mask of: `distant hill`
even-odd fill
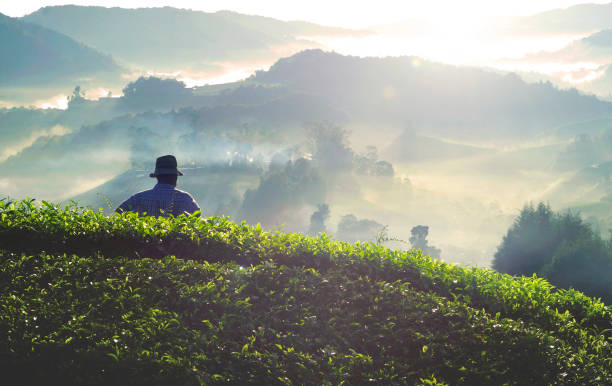
[[[585,33],[612,28],[612,3],[607,4],[581,4],[565,8],[556,9],[525,17],[519,17],[513,20],[510,24],[512,31],[516,33],[535,34],[570,33]]]
[[[231,11],[219,11],[213,14],[213,15],[244,27],[244,28],[251,29],[273,36],[289,36],[293,37],[308,36],[329,36],[360,35],[367,34],[367,31],[355,30],[350,30],[342,28],[324,26],[308,22],[300,21],[283,21],[268,17],[253,15],[246,15]]]
[[[612,63],[612,29],[606,29],[590,35],[582,39],[577,40],[565,47],[557,51],[532,54],[522,59],[537,62],[558,62],[565,63],[588,62],[594,62],[600,64],[600,68],[593,71],[584,71],[584,75],[593,74],[598,75],[594,78],[580,83],[578,87],[587,92],[591,92],[606,98],[610,99],[612,88],[612,70],[610,67]]]
[[[450,158],[459,158],[482,154],[488,152],[488,149],[465,145],[446,142],[435,138],[425,137],[417,134],[409,130],[405,130],[389,147],[386,152],[392,159],[405,162],[410,161],[417,161],[415,162],[430,160]]]
[[[101,106],[107,101],[89,102],[82,112],[88,116],[98,116],[95,110],[96,103],[110,117],[121,112],[127,113],[96,124],[86,125],[64,136],[42,137],[5,160],[0,160],[0,175],[11,180],[13,184],[38,196],[67,198],[73,195],[66,192],[74,189],[77,193],[86,189],[79,187],[83,181],[92,182],[109,179],[129,169],[134,163],[151,158],[151,154],[176,154],[181,160],[190,159],[200,164],[226,159],[228,154],[243,148],[255,147],[258,143],[268,149],[282,148],[296,141],[303,129],[303,124],[311,120],[341,122],[345,117],[341,112],[331,108],[326,100],[307,95],[290,95],[250,106],[236,103],[196,108],[188,107],[163,113],[148,111],[136,115],[122,107],[125,98],[120,98],[110,106]],[[0,129],[0,139],[13,137],[12,130],[7,129],[6,134]],[[50,175],[54,177],[41,184],[39,178]],[[167,106],[157,106],[158,111],[167,111]],[[76,110],[74,116],[81,116]],[[74,176],[83,176],[82,180]]]
[[[560,90],[547,83],[527,84],[515,75],[501,75],[478,69],[437,64],[410,57],[390,58],[360,58],[311,50],[280,60],[268,71],[262,71],[245,81],[226,85],[188,90],[179,82],[145,78],[130,84],[124,97],[72,104],[67,113],[54,118],[43,116],[31,119],[47,131],[57,125],[68,126],[72,132],[61,137],[30,139],[31,146],[23,142],[32,136],[17,135],[12,121],[28,111],[7,113],[3,137],[12,139],[11,156],[0,163],[0,175],[20,191],[43,197],[66,198],[87,190],[128,170],[136,163],[151,158],[150,154],[173,154],[202,165],[228,158],[227,154],[251,152],[250,158],[262,153],[271,156],[275,151],[299,144],[306,139],[305,123],[327,122],[355,130],[351,140],[361,140],[361,134],[389,138],[374,144],[396,161],[409,162],[416,160],[454,158],[478,155],[487,150],[459,143],[497,143],[506,146],[541,138],[560,137],[565,140],[583,132],[589,134],[605,129],[612,113],[612,104],[581,94],[574,90]],[[579,166],[569,157],[569,165],[573,170]],[[413,132],[399,136],[409,126]],[[513,164],[504,166],[511,169],[518,167]],[[77,130],[79,121],[86,125]]]
[[[394,125],[404,128],[408,123],[418,129],[465,138],[504,138],[542,135],[557,126],[612,114],[612,104],[603,102],[592,96],[582,95],[575,89],[561,90],[548,83],[528,84],[514,74],[502,75],[480,69],[439,64],[412,57],[382,58],[363,58],[347,56],[316,50],[309,50],[278,61],[266,72],[259,72],[249,80],[260,83],[285,85],[295,91],[327,97],[337,107],[348,112],[352,120],[361,123]]]
[[[313,43],[297,40],[298,36],[322,34],[352,33],[351,31],[298,22],[285,22],[265,17],[243,15],[231,12],[208,13],[167,7],[134,9],[70,6],[44,7],[22,19],[57,30],[75,39],[112,55],[123,62],[147,68],[204,68],[215,62],[226,60],[247,60],[270,56],[271,51],[280,46],[289,45],[312,47]]]
[[[75,79],[79,77],[116,74],[120,69],[110,56],[98,52],[80,43],[65,35],[44,27],[0,14],[0,45],[2,52],[2,60],[0,60],[0,85],[36,84],[42,82],[47,84],[67,79]]]
[[[612,194],[612,162],[606,162],[589,166],[579,171],[558,185],[551,191],[547,194],[547,198],[555,202],[575,205],[595,202],[599,202],[602,198]]]
[[[557,51],[549,52],[542,52],[526,56],[526,60],[551,61],[563,61],[568,62],[591,61],[608,62],[612,61],[612,29],[608,29],[599,31],[582,39],[577,40],[571,43],[567,46]]]

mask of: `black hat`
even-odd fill
[[[181,176],[184,174],[177,169],[177,163],[176,158],[172,155],[167,155],[156,158],[155,172],[150,174],[150,177],[155,177],[161,175],[174,175]]]

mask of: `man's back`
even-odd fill
[[[185,213],[190,214],[200,210],[198,205],[190,194],[186,192],[176,189],[172,184],[157,183],[152,189],[136,193],[118,207],[116,212],[121,213],[124,211],[131,211],[154,216],[166,216],[171,214],[175,216]]]

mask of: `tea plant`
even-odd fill
[[[72,205],[61,207],[45,202],[0,200],[0,275],[0,365],[6,377],[18,377],[21,384],[63,383],[68,384],[203,384],[226,383],[305,384],[540,384],[605,384],[612,380],[612,358],[610,346],[612,319],[608,305],[573,290],[558,290],[541,278],[503,275],[490,270],[457,267],[411,252],[392,251],[372,243],[349,244],[335,241],[324,235],[317,238],[267,231],[219,217],[180,216],[176,218],[139,217],[130,213],[108,216]]]

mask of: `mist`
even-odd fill
[[[71,201],[110,213],[134,192],[150,188],[155,183],[149,176],[157,156],[174,153],[185,175],[179,179],[179,187],[193,194],[206,215],[221,215],[274,229],[318,235],[322,232],[345,241],[370,241],[401,249],[424,248],[445,261],[488,267],[504,235],[526,202],[548,202],[556,208],[580,210],[585,221],[607,238],[612,208],[610,133],[612,106],[604,100],[610,90],[606,78],[610,58],[605,29],[597,33],[586,26],[539,28],[547,14],[492,21],[465,31],[463,23],[448,24],[446,29],[411,21],[356,30],[221,12],[215,14],[172,9],[127,10],[68,6],[47,8],[21,18],[2,18],[11,37],[22,42],[6,65],[16,76],[0,83],[0,195],[16,199],[30,197],[60,202]],[[30,34],[40,37],[34,57],[53,65],[53,71],[24,72],[15,64],[29,58]],[[162,23],[150,37],[139,32],[122,42],[112,38],[151,23]],[[96,19],[131,22],[109,31]],[[69,59],[78,55],[84,59],[76,74]],[[579,20],[572,8],[561,12],[569,20]],[[55,54],[46,56],[50,46]]]

